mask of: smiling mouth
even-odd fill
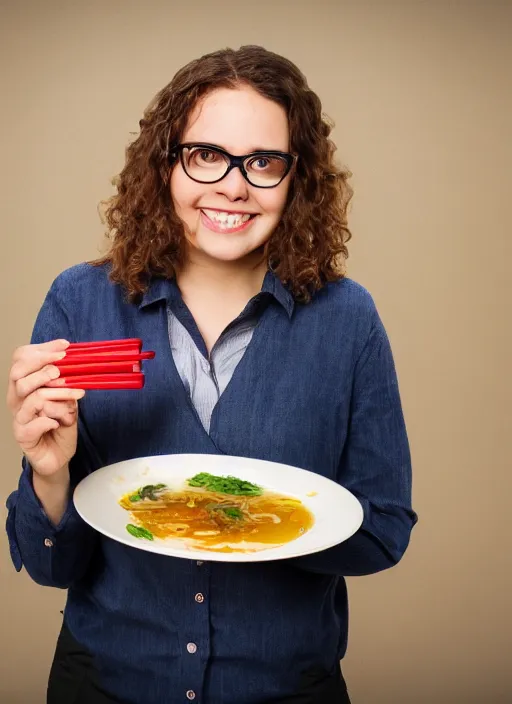
[[[245,228],[256,216],[256,214],[244,213],[237,213],[222,211],[207,209],[201,209],[201,213],[206,224],[216,231],[238,231]]]

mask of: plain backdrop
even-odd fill
[[[64,268],[96,256],[104,246],[96,205],[113,191],[109,181],[122,167],[125,149],[149,100],[189,59],[218,48],[257,42],[297,62],[334,122],[339,159],[353,171],[349,275],[371,290],[388,330],[395,354],[414,462],[414,506],[421,517],[404,560],[389,573],[349,580],[351,612],[349,648],[344,667],[354,704],[499,704],[512,703],[510,594],[511,359],[510,210],[512,202],[512,3],[495,1],[291,0],[101,1],[12,0],[0,3],[1,108],[1,287],[2,319],[0,367],[6,380],[13,348],[28,341],[35,316],[52,279]],[[41,704],[66,593],[37,586],[12,568],[4,534],[0,546],[0,704]],[[1,449],[0,494],[3,521],[5,499],[17,484],[21,456],[11,436],[9,413],[0,406]]]

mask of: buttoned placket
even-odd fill
[[[180,639],[182,646],[184,662],[183,668],[184,678],[184,701],[201,702],[204,684],[204,678],[210,654],[210,565],[203,561],[193,561],[191,565],[192,570],[190,598],[193,616],[184,623]]]

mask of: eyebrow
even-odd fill
[[[205,140],[197,140],[188,139],[183,141],[184,143],[193,144],[203,144],[218,148],[231,154],[234,154],[231,150],[222,145],[212,142]],[[244,152],[244,154],[251,154],[255,152],[280,152],[287,153],[288,149],[283,149],[272,147],[255,146]]]

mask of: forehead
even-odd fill
[[[235,89],[217,89],[206,95],[194,109],[191,114],[182,139],[183,142],[205,142],[219,146],[235,154],[243,154],[260,149],[287,151],[289,147],[289,133],[287,116],[283,108],[276,103],[262,96],[249,86]]]

